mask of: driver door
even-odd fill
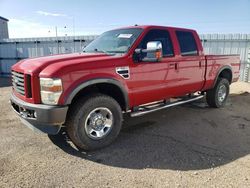
[[[175,87],[177,87],[178,71],[172,65],[175,61],[174,51],[171,39],[168,30],[160,29],[152,29],[147,33],[137,48],[143,49],[147,49],[147,43],[153,41],[160,41],[162,44],[162,48],[163,56],[161,62],[144,62],[142,61],[138,62],[134,62],[132,67],[130,69],[131,78],[128,82],[128,86],[132,94],[134,99],[133,104],[136,106],[147,103],[155,101],[169,98],[175,95]]]

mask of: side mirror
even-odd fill
[[[147,43],[147,49],[136,49],[135,52],[137,54],[141,57],[140,60],[144,62],[159,62],[162,58],[162,43],[159,41],[151,41]]]

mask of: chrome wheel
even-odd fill
[[[101,139],[108,135],[108,134],[111,130],[113,125],[113,115],[111,111],[107,108],[102,107],[98,108],[97,108],[91,111],[88,115],[85,122],[85,130],[87,134],[91,139],[95,139],[96,140]]]
[[[226,98],[227,94],[227,89],[225,85],[221,85],[219,88],[218,93],[218,101],[222,103],[222,101],[223,103]]]

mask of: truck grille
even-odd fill
[[[24,79],[24,74],[19,72],[13,71],[12,72],[12,83],[14,90],[20,94],[25,96],[25,90],[24,83],[25,77]]]

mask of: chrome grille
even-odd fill
[[[19,72],[13,71],[12,72],[12,83],[14,90],[22,95],[25,95],[24,78],[24,74]]]

